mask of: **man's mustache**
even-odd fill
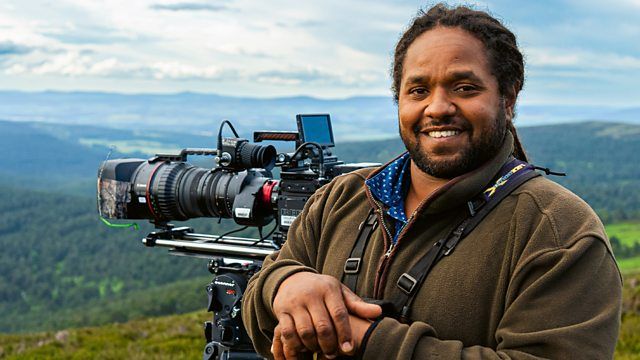
[[[466,119],[459,117],[447,117],[440,119],[431,119],[426,123],[420,122],[415,124],[412,129],[414,134],[418,135],[419,134],[427,129],[432,128],[446,126],[451,126],[461,131],[464,131],[472,129],[471,125]]]

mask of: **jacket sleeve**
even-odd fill
[[[388,359],[538,359],[546,358],[557,359],[581,358],[600,359],[612,358],[620,323],[622,282],[614,259],[601,239],[586,237],[565,248],[551,249],[541,253],[525,263],[517,266],[509,285],[504,313],[495,333],[497,349],[478,346],[464,347],[460,341],[439,339],[433,327],[423,322],[415,322],[410,325],[402,324],[391,318],[384,318],[372,331],[365,348],[363,359],[378,359],[380,353],[388,354]],[[442,304],[445,312],[447,304]]]
[[[243,298],[242,311],[243,322],[257,352],[266,357],[272,357],[270,351],[273,335],[273,330],[278,323],[273,314],[272,304],[279,286],[287,277],[301,271],[316,272],[317,245],[320,234],[321,218],[321,207],[324,202],[323,195],[331,183],[316,191],[307,202],[303,211],[294,221],[290,227],[286,241],[279,253],[274,253],[266,258],[260,271],[253,276],[250,280]]]

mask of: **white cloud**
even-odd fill
[[[180,3],[174,2],[108,0],[104,1],[63,0],[58,3],[59,13],[47,19],[37,19],[29,23],[28,7],[16,8],[10,17],[23,20],[11,23],[12,31],[23,36],[7,35],[20,40],[19,45],[30,46],[37,45],[59,54],[45,54],[41,52],[17,58],[0,65],[0,72],[13,75],[59,76],[97,78],[115,77],[124,81],[128,78],[156,80],[208,80],[231,79],[247,83],[255,80],[259,83],[303,87],[310,83],[358,88],[365,86],[386,88],[388,61],[386,52],[372,53],[354,48],[347,43],[348,33],[341,39],[327,39],[321,30],[331,18],[331,11],[322,3],[291,4],[289,0],[277,0],[270,3],[242,1],[224,3],[224,12],[187,10],[202,10],[199,2]],[[389,27],[388,19],[380,17],[390,6],[373,5],[361,8],[363,12],[378,14],[375,27]],[[342,8],[349,9],[359,4],[342,3]],[[240,15],[231,17],[226,9]],[[76,16],[66,18],[64,13],[71,13]]]
[[[623,0],[623,3],[628,4],[626,5],[632,6],[638,8],[640,8],[640,0]]]
[[[585,70],[614,70],[629,71],[640,70],[640,57],[622,54],[590,51],[582,49],[534,48],[526,48],[525,52],[527,59],[527,65],[531,67],[552,67],[569,68]]]
[[[219,79],[231,75],[215,66],[197,67],[175,62],[157,62],[146,65],[132,62],[124,62],[114,57],[102,59],[97,59],[89,55],[75,51],[70,51],[65,53],[51,56],[45,61],[35,61],[31,63],[17,63],[9,64],[4,70],[6,74],[15,75],[23,74],[44,76],[49,75],[77,77],[87,76],[92,77],[116,77],[125,79],[129,77],[160,80],[167,79],[175,80],[188,79]]]

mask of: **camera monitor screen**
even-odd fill
[[[331,125],[330,117],[329,114],[316,114],[312,115],[298,115],[296,116],[298,127],[302,142],[315,142],[324,147],[331,147],[335,146]]]

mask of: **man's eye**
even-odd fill
[[[456,93],[457,92],[469,92],[477,90],[477,89],[475,86],[471,85],[461,85],[455,88]]]
[[[415,88],[410,90],[410,94],[419,95],[424,95],[428,93],[428,90],[425,88],[419,87],[421,88]]]

